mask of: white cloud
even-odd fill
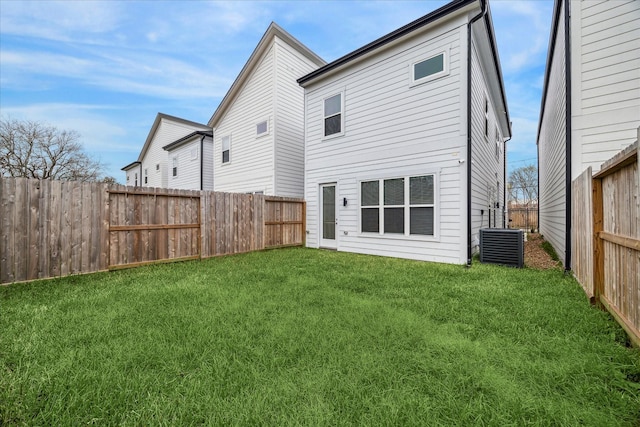
[[[517,72],[544,62],[550,29],[551,9],[553,3],[549,0],[537,0],[535,1],[496,1],[491,4],[497,36],[500,53],[505,71],[512,72]]]
[[[73,40],[73,36],[78,33],[95,34],[110,32],[116,29],[121,16],[120,6],[117,2],[83,1],[2,1],[2,13],[0,17],[0,26],[2,33],[53,40],[64,41]]]
[[[105,90],[174,99],[194,98],[199,99],[211,99],[224,95],[232,82],[230,78],[217,76],[204,64],[197,62],[193,63],[143,52],[131,51],[104,53],[98,53],[94,55],[72,55],[38,51],[2,51],[3,65],[3,86],[9,86],[14,81],[21,81],[29,76],[36,81],[45,76],[75,80],[78,87],[88,84]]]

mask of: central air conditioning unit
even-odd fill
[[[492,263],[499,264],[521,268],[524,266],[524,230],[493,228],[487,229],[480,229],[480,262],[485,263]]]

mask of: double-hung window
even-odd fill
[[[324,99],[323,104],[324,130],[324,137],[343,135],[344,131],[344,93],[339,93]]]
[[[178,157],[173,157],[172,162],[172,175],[173,177],[177,177],[178,171]]]
[[[435,236],[435,178],[433,174],[364,181],[360,183],[361,204],[360,209],[361,233],[375,233],[385,235],[412,235]]]
[[[231,137],[229,136],[224,136],[221,138],[222,152],[222,163],[229,163],[230,161],[230,153]]]

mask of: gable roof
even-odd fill
[[[319,67],[323,66],[327,63],[312,51],[274,22],[272,22],[269,26],[251,55],[227,93],[222,100],[209,121],[208,125],[213,128],[216,126],[233,102],[259,62],[263,55],[271,45],[272,40],[277,36],[304,56]]]
[[[163,119],[177,123],[184,124],[190,126],[199,127],[205,130],[209,129],[206,125],[162,113],[158,113],[145,142],[141,151],[138,157],[138,162],[142,162],[147,151],[160,124]]]
[[[213,137],[213,131],[209,130],[207,131],[196,131],[189,134],[163,147],[164,150],[169,151],[178,148],[196,136],[204,136]]]
[[[381,37],[366,45],[333,61],[330,63],[296,80],[304,88],[305,84],[336,69],[341,68],[349,63],[370,53],[417,30],[467,6],[471,5],[479,0],[454,0],[450,2],[426,15],[386,35]]]

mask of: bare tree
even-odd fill
[[[535,165],[527,165],[514,169],[509,175],[509,180],[507,186],[510,201],[514,201],[517,203],[523,203],[527,205],[538,200],[538,172]]]
[[[0,175],[4,176],[62,180],[71,181],[97,181],[102,174],[104,167],[102,163],[90,157],[84,150],[79,140],[81,136],[75,131],[61,130],[41,122],[0,118]]]

